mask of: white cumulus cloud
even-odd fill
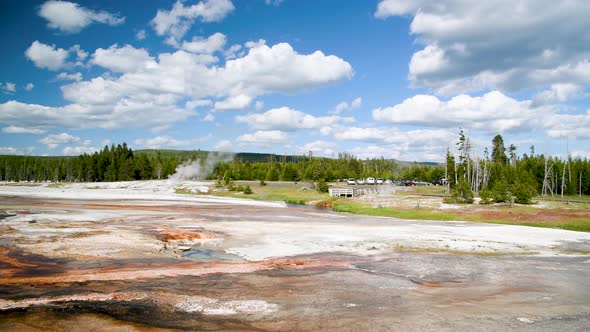
[[[156,66],[156,64],[154,60],[145,49],[137,49],[127,44],[121,47],[115,44],[107,49],[98,48],[92,56],[92,63],[116,72],[131,72],[140,70],[146,68],[152,68]]]
[[[335,106],[334,110],[329,113],[333,114],[339,114],[343,111],[350,110],[358,109],[362,104],[362,98],[358,97],[349,103],[345,101],[341,102]]]
[[[211,100],[205,99],[198,99],[196,100],[191,100],[186,102],[185,104],[185,108],[192,110],[196,108],[213,105],[213,103]]]
[[[218,151],[228,152],[233,151],[233,149],[234,147],[232,142],[228,140],[222,140],[215,144],[214,149]]]
[[[8,82],[4,83],[0,82],[0,90],[5,93],[11,94],[16,92],[16,86],[14,83]]]
[[[236,117],[237,122],[247,123],[252,129],[269,130],[274,130],[291,131],[299,129],[318,129],[327,126],[332,126],[339,123],[346,122],[353,122],[353,118],[348,117],[332,116],[318,117],[296,110],[291,109],[287,107],[272,109],[266,112],[259,114],[250,114]]]
[[[298,146],[296,150],[300,153],[306,154],[310,151],[316,155],[331,156],[335,153],[335,148],[337,147],[336,143],[332,142],[317,140],[312,142],[304,144],[303,146]]]
[[[83,78],[81,73],[80,72],[70,73],[64,72],[60,72],[55,78],[55,80],[60,81],[74,81],[78,82],[82,80]]]
[[[207,38],[197,37],[193,37],[191,41],[184,41],[181,47],[182,49],[192,53],[200,53],[211,54],[222,50],[226,42],[226,36],[219,32],[212,35]]]
[[[77,143],[81,141],[80,137],[73,136],[67,133],[62,133],[58,134],[51,134],[46,137],[39,140],[40,143],[47,145],[48,148],[53,149],[57,147],[58,145],[62,144]]]
[[[171,53],[162,53],[152,57],[146,50],[126,45],[122,47],[114,45],[106,49],[99,49],[94,52],[90,62],[121,74],[117,76],[105,75],[67,84],[61,87],[64,99],[70,104],[57,107],[11,101],[0,104],[0,123],[22,127],[101,128],[150,128],[160,130],[194,115],[191,104],[186,105],[186,100],[204,100],[217,99],[216,109],[241,109],[249,106],[256,97],[271,93],[293,93],[319,87],[352,77],[353,71],[349,63],[333,55],[325,55],[319,51],[309,54],[299,54],[288,44],[279,44],[269,47],[262,40],[251,44],[247,54],[240,58],[227,61],[223,66],[210,64],[209,54],[195,54],[181,50]],[[57,78],[78,78],[64,75]]]
[[[0,155],[30,155],[35,149],[35,147],[18,148],[6,146],[0,146]]]
[[[252,134],[245,134],[240,136],[235,140],[239,143],[263,146],[267,146],[275,144],[283,144],[288,142],[288,134],[279,130],[272,130],[270,131],[257,131]]]
[[[139,41],[144,40],[147,36],[147,34],[145,30],[143,29],[139,30],[138,30],[135,35],[135,39]]]
[[[342,130],[336,130],[332,133],[334,138],[339,141],[362,142],[363,146],[358,146],[347,150],[360,158],[373,158],[376,156],[413,161],[420,160],[441,161],[448,145],[456,140],[457,136],[454,131],[441,129],[420,129],[407,131],[403,131],[397,128],[373,127],[353,127],[351,128],[342,128]]]
[[[166,136],[157,136],[152,138],[146,139],[137,139],[133,141],[134,145],[144,148],[149,148],[153,149],[166,148],[188,147],[192,146],[193,147],[197,144],[210,140],[212,138],[212,134],[204,137],[189,139],[176,139],[170,136],[164,135]]]
[[[81,6],[77,3],[66,1],[47,1],[41,5],[38,14],[48,21],[48,27],[59,30],[66,33],[76,33],[93,23],[101,23],[113,26],[121,24],[125,21],[125,17],[119,17],[118,15],[103,11],[94,11]]]
[[[205,122],[213,122],[215,120],[215,116],[211,113],[208,113],[202,120]]]
[[[94,147],[87,145],[81,145],[79,146],[70,146],[64,147],[64,148],[61,153],[62,155],[67,156],[76,156],[84,154],[89,154],[89,155],[100,150],[100,148]]]
[[[552,110],[541,108],[533,108],[531,100],[518,101],[497,91],[493,91],[480,96],[459,95],[447,101],[443,101],[434,96],[428,95],[419,95],[406,99],[401,103],[391,107],[373,109],[373,118],[376,120],[396,124],[403,124],[441,128],[468,128],[480,130],[487,132],[511,132],[528,130],[542,126],[542,119],[553,114]]]
[[[163,129],[174,123],[184,120],[193,113],[185,109],[176,107],[175,103],[157,98],[148,97],[143,101],[125,99],[109,104],[98,104],[101,96],[97,96],[97,104],[72,104],[61,107],[54,107],[24,103],[12,100],[0,105],[0,122],[9,125],[24,127],[34,127],[38,126],[56,128],[104,128],[108,129],[117,128],[151,128],[155,130]]]
[[[590,139],[590,108],[586,113],[578,114],[557,114],[551,117],[548,117],[544,122],[549,137],[554,138],[571,138]]]
[[[247,108],[251,103],[253,98],[244,94],[240,94],[235,96],[231,96],[226,99],[222,101],[215,102],[215,110],[239,110]]]
[[[539,93],[533,97],[533,101],[535,105],[547,105],[563,103],[581,96],[583,92],[583,88],[579,85],[564,83],[566,84],[555,84],[551,85],[550,89],[543,91]]]
[[[230,0],[203,0],[193,5],[185,6],[181,1],[177,1],[170,10],[166,10],[162,9],[158,10],[156,15],[151,22],[156,34],[160,36],[169,36],[169,44],[175,44],[179,42],[197,19],[199,19],[203,22],[214,22],[219,21],[226,17],[235,8]]]
[[[41,68],[45,68],[51,70],[58,70],[66,66],[66,60],[69,56],[69,51],[61,48],[57,48],[55,45],[50,45],[44,44],[38,41],[34,41],[26,51],[25,53],[26,57],[32,61],[37,67]]]
[[[32,127],[32,128],[19,127],[15,126],[7,126],[9,127],[5,127],[0,130],[4,133],[13,134],[42,134],[46,132],[45,130],[37,128]]]
[[[577,84],[590,84],[588,57],[590,50],[590,40],[587,33],[590,29],[590,2],[580,1],[524,0],[516,2],[509,0],[474,1],[466,0],[445,0],[437,1],[415,0],[381,0],[374,15],[382,19],[392,16],[411,16],[410,31],[424,47],[413,55],[409,65],[409,77],[414,86],[432,88],[437,94],[448,95],[491,89],[506,91],[516,91],[562,83]]]

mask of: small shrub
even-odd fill
[[[492,197],[495,203],[510,202],[511,200],[511,194],[508,190],[507,186],[497,183],[493,186],[492,191]]]
[[[493,194],[491,190],[486,189],[479,191],[479,196],[481,199],[480,204],[491,204],[493,201]]]
[[[238,185],[235,189],[235,191],[242,192],[246,189],[241,185]]]
[[[470,204],[472,204],[474,200],[474,196],[468,182],[461,178],[453,190],[451,196],[443,200],[446,203]]]
[[[264,179],[261,179],[260,182],[260,186],[266,186],[267,185]]]
[[[251,186],[247,185],[246,186],[243,191],[245,195],[246,194],[248,195],[253,193],[253,192],[250,187]]]
[[[320,193],[326,193],[329,191],[329,187],[326,181],[322,178],[317,181],[315,185],[316,190]]]
[[[524,185],[520,184],[516,184],[513,188],[513,193],[515,197],[515,203],[524,204],[532,204],[532,200],[533,194],[531,190]]]
[[[237,189],[237,187],[236,187],[234,182],[233,181],[229,181],[226,185],[229,191],[236,191]]]
[[[443,198],[443,203],[449,204],[453,204],[457,203],[453,197],[452,196],[448,196]]]

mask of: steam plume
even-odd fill
[[[169,177],[169,180],[176,181],[196,179],[201,180],[206,179],[213,173],[215,165],[220,162],[228,162],[234,159],[234,154],[225,152],[212,152],[214,153],[209,153],[206,159],[198,159],[194,161],[187,161],[177,166],[174,174]]]

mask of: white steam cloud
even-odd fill
[[[188,180],[200,180],[207,179],[212,174],[217,163],[222,162],[230,162],[235,158],[233,153],[218,152],[208,154],[207,158],[190,161],[185,162],[177,166],[174,175],[169,176],[169,180],[175,181]]]

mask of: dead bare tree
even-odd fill
[[[562,175],[561,190],[561,196],[563,199],[564,194],[565,184],[565,179],[566,165],[565,163],[562,171]],[[567,164],[567,161],[566,162]]]
[[[552,169],[554,165],[553,161],[550,167],[549,164],[549,158],[546,158],[545,161],[544,173],[544,177],[542,189],[542,196],[544,197],[548,196],[547,195],[548,190],[551,194],[553,197],[553,184],[552,177],[553,179]]]

